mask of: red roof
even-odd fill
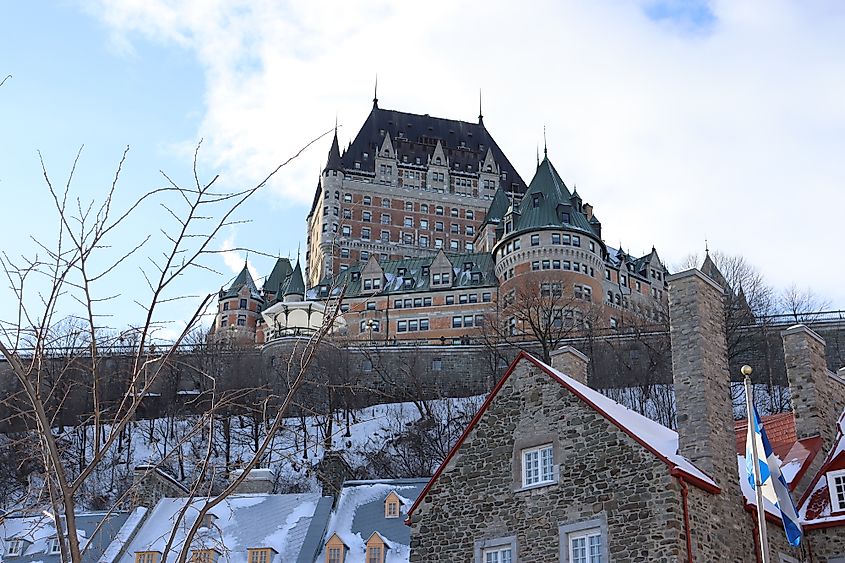
[[[797,440],[794,415],[791,411],[762,417],[761,421],[765,430],[772,448],[777,456],[782,459],[789,451]],[[735,422],[736,444],[736,450],[738,454],[744,455],[746,447],[747,419],[743,419]]]

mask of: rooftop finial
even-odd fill
[[[547,147],[546,130],[546,126],[544,125],[543,133],[544,139],[544,157],[548,158],[547,157]]]
[[[482,102],[482,98],[481,96],[482,92],[480,87],[479,90],[479,113],[478,118],[479,124],[483,124]]]
[[[375,79],[374,94],[373,103],[373,107],[376,108],[378,107],[378,98],[377,94],[378,82],[378,77],[376,73]]]
[[[705,254],[708,255],[709,255],[709,246],[707,238],[705,238]]]
[[[538,142],[536,149],[536,155],[537,165],[539,168],[540,163],[539,156],[539,144]]]

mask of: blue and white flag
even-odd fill
[[[756,448],[759,458],[760,478],[763,497],[779,509],[788,541],[792,546],[798,546],[801,540],[802,532],[797,512],[784,477],[781,473],[779,461],[773,452],[772,448],[755,407],[753,411],[753,424],[748,424],[748,430],[746,448],[746,459],[747,477],[753,491],[756,487],[753,462],[752,439],[756,440]],[[763,510],[763,506],[757,508]]]

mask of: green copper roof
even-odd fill
[[[521,200],[517,208],[518,214],[514,219],[514,226],[513,231],[517,232],[542,227],[564,227],[580,230],[599,238],[593,227],[582,212],[580,208],[580,196],[571,194],[565,184],[548,158],[544,158],[539,164],[527,191]]]
[[[497,223],[501,221],[509,207],[510,201],[504,189],[500,186],[496,191],[487,212],[485,218],[484,225],[491,223]]]
[[[245,262],[244,266],[229,288],[226,292],[221,292],[220,298],[234,297],[237,296],[241,288],[245,286],[249,288],[251,294],[255,297],[260,298],[260,296],[257,288]]]
[[[293,271],[289,258],[278,258],[270,274],[265,280],[263,286],[263,292],[279,293],[288,277]]]
[[[296,294],[305,296],[305,289],[301,267],[299,259],[297,261],[296,266],[291,274],[286,288],[284,292],[284,296]]]

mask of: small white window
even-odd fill
[[[830,492],[832,509],[835,512],[841,511],[845,510],[845,470],[840,470],[827,473],[828,487]]]
[[[58,537],[54,537],[49,539],[48,546],[48,553],[52,555],[60,554],[61,548]]]
[[[601,563],[602,559],[602,549],[601,532],[597,527],[579,532],[569,534],[569,554],[571,563]]]
[[[24,546],[23,540],[19,539],[13,539],[9,540],[6,551],[6,556],[18,556],[22,555]]]
[[[482,551],[482,563],[512,563],[513,557],[512,548],[509,546],[500,546],[502,547],[487,548]]]
[[[522,451],[522,481],[523,487],[525,487],[554,482],[554,472],[553,449],[551,444],[542,445],[542,446],[526,449]]]

